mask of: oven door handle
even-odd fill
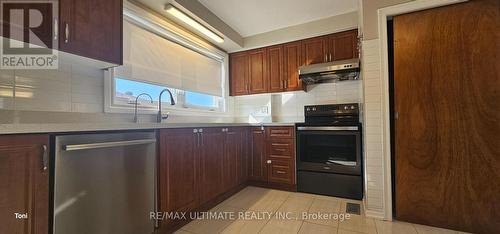
[[[329,165],[332,164],[334,164],[348,166],[356,166],[357,164],[357,162],[355,161],[345,161],[333,160],[329,160],[325,163]]]
[[[323,127],[317,126],[309,126],[307,127],[297,127],[297,130],[300,131],[356,131],[360,129],[356,126],[321,126]]]

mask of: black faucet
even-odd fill
[[[158,99],[159,105],[159,109],[157,117],[157,122],[160,123],[161,123],[163,119],[168,119],[169,116],[167,112],[167,115],[164,117],[163,118],[162,111],[162,96],[165,91],[167,91],[169,93],[171,101],[170,99],[170,101],[171,105],[175,105],[175,101],[173,95],[169,89],[165,89],[161,91],[159,95],[159,101]]]

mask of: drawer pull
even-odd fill
[[[278,171],[280,170],[276,171],[276,173],[281,174],[286,174],[286,172],[284,171]]]

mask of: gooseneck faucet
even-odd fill
[[[157,117],[157,122],[160,123],[161,123],[163,119],[168,119],[169,116],[167,112],[167,115],[164,117],[162,114],[162,96],[165,91],[167,91],[169,93],[170,97],[170,101],[171,105],[175,105],[175,101],[172,93],[169,89],[165,89],[161,91],[159,95],[159,101],[158,99],[159,105],[159,109]]]
[[[151,103],[153,103],[153,99],[149,94],[145,93],[142,93],[138,95],[135,100],[135,107],[134,122],[137,123],[138,123],[138,118],[137,114],[138,108],[138,101],[139,97],[142,97],[140,96],[145,95],[149,97],[151,101]]]

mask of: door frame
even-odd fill
[[[383,134],[382,138],[383,148],[383,182],[384,186],[383,191],[384,196],[383,200],[384,204],[383,208],[385,212],[382,214],[375,212],[366,211],[367,215],[391,221],[393,220],[392,177],[391,160],[391,127],[389,77],[389,64],[387,26],[387,22],[390,17],[403,14],[424,10],[460,3],[469,1],[467,0],[417,0],[401,4],[378,9],[378,30],[380,62],[380,71],[382,103],[382,122]]]

